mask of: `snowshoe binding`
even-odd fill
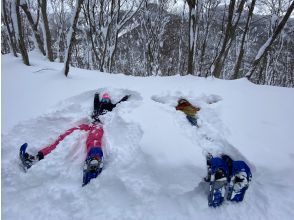
[[[241,172],[231,179],[228,189],[227,201],[228,200],[238,202],[239,202],[243,201],[245,194],[245,193],[248,188],[249,183],[248,185],[247,175],[245,172]]]
[[[29,144],[25,143],[20,147],[20,151],[19,155],[21,162],[21,166],[24,171],[24,172],[28,172],[27,171],[32,165],[38,161],[38,158],[35,156],[28,154],[26,151],[28,145]]]

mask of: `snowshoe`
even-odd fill
[[[238,202],[239,202],[243,201],[245,194],[245,193],[248,188],[249,187],[244,187],[240,189],[236,190],[235,188],[234,190],[235,186],[231,187],[229,187],[228,193],[227,200]]]
[[[211,182],[210,183],[209,191],[208,205],[211,207],[216,207],[221,205],[224,200],[225,193],[226,189],[226,184],[227,182],[225,178],[222,180],[218,180]]]
[[[224,173],[220,168],[216,173],[211,175],[209,188],[208,205],[211,207],[215,207],[219,206],[223,203],[225,195],[227,182],[227,178]]]
[[[26,152],[26,150],[28,145],[29,144],[25,143],[20,147],[20,151],[19,155],[21,162],[21,164],[20,164],[24,171],[24,172],[28,172],[27,171],[37,160],[37,158],[36,157],[31,155]]]
[[[97,177],[101,172],[103,167],[103,163],[101,159],[95,158],[91,158],[93,159],[87,159],[85,162],[83,173],[83,186],[87,185],[90,181],[92,179]]]
[[[242,172],[238,174],[230,181],[230,183],[228,189],[228,191],[227,200],[232,201],[239,202],[243,201],[245,194],[245,193],[248,188],[248,184],[247,175],[244,171],[244,175],[243,172]]]

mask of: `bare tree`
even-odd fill
[[[242,37],[241,44],[239,50],[238,58],[237,59],[234,69],[234,73],[231,78],[232,79],[237,79],[239,75],[239,72],[245,51],[244,47],[245,43],[246,37],[248,33],[250,22],[252,18],[253,14],[253,11],[255,6],[256,0],[252,0],[250,5],[249,10],[247,17],[245,26]]]
[[[54,43],[52,46],[57,58],[59,62],[64,62],[64,53],[67,46],[66,43],[67,27],[67,23],[68,17],[67,12],[65,8],[67,6],[65,1],[55,0],[51,0],[52,12],[53,10],[52,17],[53,17],[52,21],[53,25],[52,24],[53,29],[52,33],[54,33],[53,31],[55,30],[55,34],[56,38]]]
[[[37,0],[40,2],[38,2],[41,8],[41,11],[44,28],[44,36],[46,44],[46,53],[48,58],[50,62],[54,61],[53,57],[52,44],[51,34],[49,26],[48,18],[47,13],[47,0]]]
[[[203,76],[206,73],[203,71],[208,69],[208,65],[210,62],[211,52],[207,52],[209,40],[214,41],[211,39],[214,34],[212,30],[213,25],[218,22],[217,21],[216,16],[220,2],[222,2],[219,0],[207,0],[203,2],[203,7],[201,15],[202,30],[200,34],[199,41],[199,46],[198,51],[199,49],[197,60],[198,64],[197,65],[199,66],[197,75]]]
[[[165,28],[169,19],[165,11],[168,1],[166,0],[159,1],[159,4],[155,4],[151,3],[147,0],[145,0],[144,5],[142,9],[140,18],[139,19],[140,24],[139,37],[140,44],[142,45],[143,53],[144,67],[144,71],[146,75],[161,75],[160,66],[160,48],[163,47],[164,42],[164,38]]]
[[[33,17],[28,7],[27,2],[24,1],[20,6],[23,10],[26,15],[30,25],[33,31],[35,39],[37,43],[37,46],[43,55],[46,55],[44,48],[44,44],[41,38],[41,37],[40,33],[38,29],[39,17],[39,10],[37,10],[37,18],[35,22],[33,18]]]
[[[234,17],[234,13],[236,2],[235,0],[230,0],[230,2],[228,12],[228,19],[224,37],[221,49],[216,59],[213,64],[212,73],[212,75],[218,78],[220,77],[222,69],[230,48],[234,39],[236,30],[243,10],[244,6],[246,0],[240,0],[239,4],[237,8],[237,13],[236,17]]]
[[[247,78],[250,79],[260,62],[266,54],[270,49],[273,43],[279,35],[283,29],[292,12],[294,8],[294,1],[292,1],[292,2],[283,18],[282,19],[279,23],[277,27],[272,35],[262,46],[259,50],[252,64],[250,69],[246,75]]]
[[[180,28],[179,37],[179,42],[178,59],[177,72],[180,73],[182,73],[184,71],[183,54],[183,50],[184,38],[183,40],[184,30],[185,14],[186,1],[185,0],[183,7],[181,18]]]
[[[5,54],[10,52],[17,56],[20,52],[24,63],[29,64],[29,57],[27,51],[37,48],[51,60],[56,57],[61,62],[65,62],[64,75],[68,75],[69,65],[84,68],[110,72],[120,72],[139,76],[156,75],[191,74],[199,76],[213,75],[220,78],[235,79],[246,75],[254,83],[283,86],[294,86],[294,39],[294,20],[290,15],[293,11],[293,0],[229,0],[178,0],[184,3],[183,8],[177,10],[171,4],[177,4],[175,0],[84,0],[68,0],[64,1],[54,0],[2,0],[2,25],[1,29],[2,47],[1,52]],[[73,16],[69,15],[68,11],[73,11]],[[82,9],[83,15],[78,14]]]
[[[17,25],[16,26],[16,37],[18,42],[18,46],[22,56],[23,62],[26,65],[30,65],[29,60],[29,58],[25,44],[23,32],[23,29],[21,15],[19,7],[20,7],[20,0],[16,0],[15,5],[15,13]]]
[[[196,20],[198,15],[196,13],[196,0],[186,0],[188,4],[189,8],[189,16],[188,14],[189,20],[189,26],[188,45],[188,66],[187,73],[192,75],[193,71],[194,51],[195,41],[196,32],[196,28],[197,20]],[[198,0],[197,0],[197,4],[198,2]]]
[[[17,47],[14,33],[13,22],[11,20],[11,16],[8,16],[8,10],[11,15],[11,2],[9,2],[9,6],[10,10],[8,9],[8,5],[6,4],[6,0],[2,0],[2,6],[3,10],[2,20],[3,20],[8,33],[9,41],[11,50],[12,50],[14,56],[17,57]],[[11,27],[10,25],[11,23]]]
[[[81,9],[81,6],[84,0],[76,0],[76,7],[75,11],[73,15],[73,21],[72,19],[70,30],[68,34],[68,39],[69,39],[67,52],[66,53],[65,62],[64,73],[67,78],[69,70],[69,66],[71,59],[72,53],[75,42],[76,39],[75,39],[77,28],[77,23],[79,18],[79,14]]]
[[[134,1],[129,5],[128,5],[129,9],[123,14],[122,13],[122,8],[124,5],[129,4],[127,0],[112,0],[111,5],[110,15],[108,15],[108,18],[110,18],[110,22],[107,26],[107,34],[105,39],[106,41],[105,48],[104,46],[103,60],[105,59],[108,72],[112,72],[114,61],[114,56],[117,49],[118,38],[119,34],[130,20],[131,20],[141,7],[143,0],[140,0],[137,5],[136,2],[138,1]]]
[[[89,26],[89,36],[88,38],[89,42],[92,46],[93,53],[94,63],[96,63],[100,71],[105,71],[112,72],[114,68],[115,62],[114,58],[117,48],[118,41],[120,33],[124,31],[125,26],[129,24],[130,21],[141,7],[143,0],[138,1],[118,0],[99,0],[101,1],[93,0],[87,0],[84,5],[83,10],[86,21]]]

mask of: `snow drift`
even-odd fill
[[[294,203],[294,175],[292,171],[294,154],[292,135],[294,128],[294,89],[254,85],[244,79],[228,81],[211,78],[205,79],[191,76],[153,77],[144,78],[102,73],[72,68],[68,78],[64,78],[61,71],[62,64],[46,62],[31,54],[33,66],[28,67],[22,65],[20,60],[8,55],[2,57],[2,219],[11,219],[168,219],[292,219]],[[86,132],[76,131],[68,137],[47,157],[33,166],[26,174],[19,167],[18,150],[22,143],[27,142],[31,153],[35,153],[40,149],[53,141],[61,133],[71,127],[90,120],[94,93],[108,91],[115,102],[128,93],[132,96],[129,100],[120,104],[111,112],[102,117],[105,133],[104,137],[105,169],[97,179],[92,180],[90,184],[82,188],[82,167],[85,156]],[[227,202],[217,209],[209,208],[207,204],[207,185],[201,180],[206,174],[206,163],[204,155],[207,151],[216,154],[227,153],[237,160],[245,160],[249,165],[253,174],[253,179],[243,202],[238,204]],[[174,108],[179,97],[184,97],[202,108],[199,113],[200,129],[192,127],[183,114]]]

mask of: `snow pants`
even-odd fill
[[[102,144],[102,139],[104,132],[101,124],[89,124],[91,125],[86,124],[82,124],[82,125],[69,129],[55,140],[53,144],[50,145],[45,147],[38,152],[38,155],[42,155],[43,157],[47,155],[53,150],[57,147],[57,145],[69,135],[73,132],[77,130],[87,131],[88,132],[88,136],[86,141],[87,155],[88,156],[93,156],[101,158],[103,157]]]

